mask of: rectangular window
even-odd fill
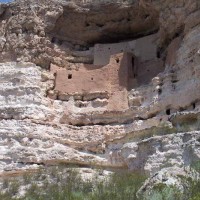
[[[68,79],[72,79],[72,74],[68,74]]]

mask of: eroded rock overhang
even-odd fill
[[[48,31],[51,35],[58,39],[60,42],[65,41],[84,46],[93,45],[97,43],[111,43],[118,42],[124,40],[132,39],[147,35],[152,33],[158,31],[159,27],[159,11],[153,5],[145,7],[141,5],[135,0],[133,4],[112,3],[106,4],[104,3],[84,5],[84,3],[82,6],[71,3],[67,4],[63,6],[63,11],[57,20],[55,25],[52,29]]]

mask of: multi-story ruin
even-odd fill
[[[69,101],[70,97],[73,97],[75,101],[75,106],[80,107],[92,107],[96,109],[100,109],[103,108],[109,111],[122,111],[129,108],[128,95],[128,91],[139,86],[149,83],[153,77],[164,70],[164,64],[157,54],[156,38],[156,34],[135,40],[108,44],[96,44],[90,52],[93,57],[93,64],[76,63],[72,69],[64,68],[60,68],[54,65],[51,65],[51,70],[55,76],[55,89],[54,87],[55,94],[53,98]]]

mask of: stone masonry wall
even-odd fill
[[[105,65],[109,63],[109,60],[110,56],[121,52],[129,52],[133,54],[137,57],[140,57],[142,61],[153,60],[151,59],[156,59],[156,54],[157,48],[156,41],[157,35],[155,34],[148,36],[140,38],[140,39],[130,41],[117,43],[103,44],[96,44],[94,47],[94,64],[97,65]]]

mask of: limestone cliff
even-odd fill
[[[1,138],[0,143],[1,155],[0,170],[2,174],[8,171],[14,172],[37,167],[41,165],[53,165],[61,162],[72,163],[89,166],[101,166],[115,168],[128,168],[134,170],[140,170],[152,175],[163,169],[174,167],[183,168],[199,160],[200,154],[200,132],[199,128],[200,106],[199,102],[200,78],[200,54],[199,45],[200,17],[200,2],[196,0],[167,0],[97,1],[77,1],[17,0],[9,4],[0,4],[0,78],[0,130]]]

